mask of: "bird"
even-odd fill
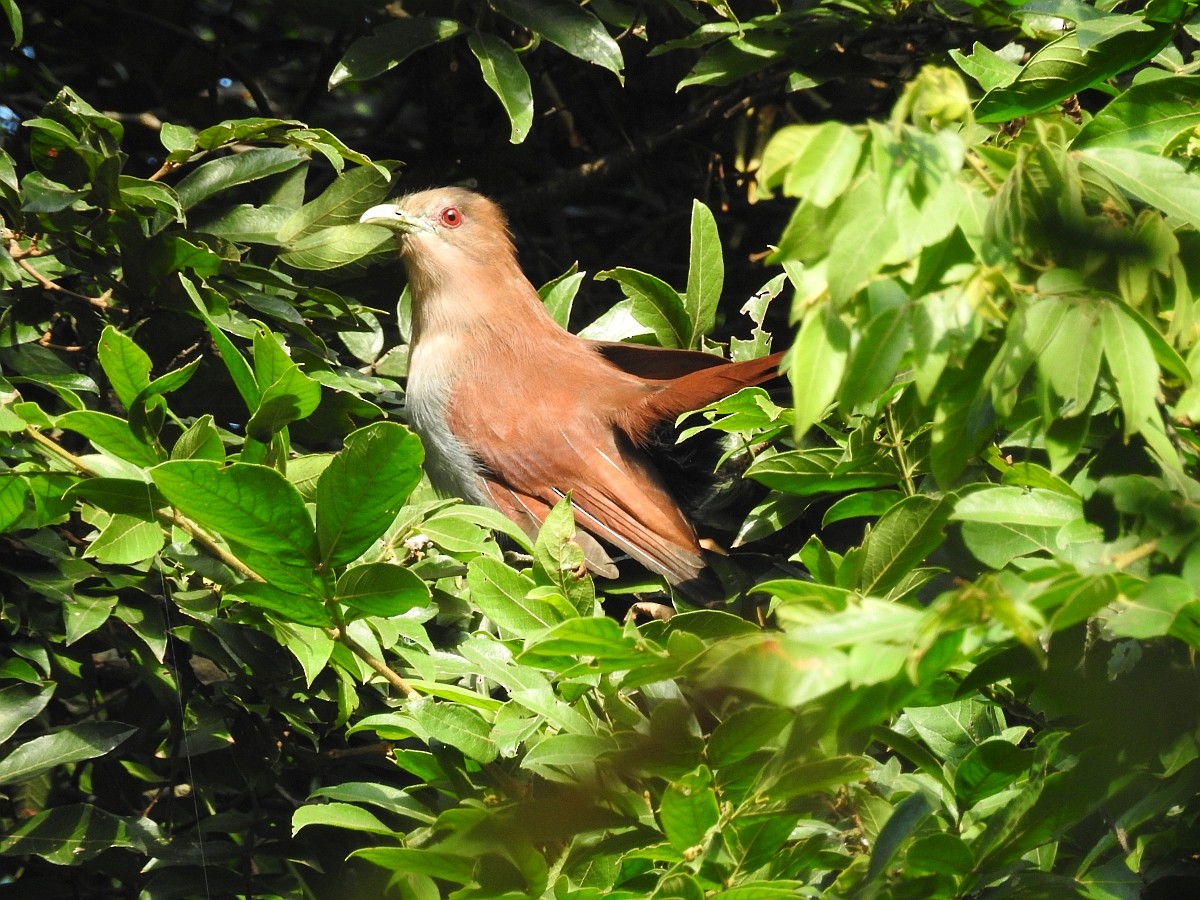
[[[412,323],[405,399],[408,421],[425,446],[425,468],[435,491],[499,510],[533,538],[552,508],[569,496],[587,569],[608,579],[619,575],[609,546],[662,577],[687,600],[713,603],[715,583],[695,528],[648,451],[662,425],[744,388],[778,378],[783,352],[736,363],[703,351],[584,339],[556,323],[521,268],[506,216],[498,204],[481,194],[454,186],[418,191],[366,210],[358,221],[394,231],[412,296]]]

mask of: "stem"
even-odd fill
[[[11,232],[6,232],[5,236],[9,238],[8,251],[10,256],[19,267],[33,278],[44,289],[61,293],[88,303],[101,309],[108,309],[112,293],[112,289],[107,290],[98,297],[91,297],[77,293],[63,287],[36,270],[28,261],[27,257],[34,255],[41,255],[21,248]]]
[[[161,523],[181,528],[207,553],[220,561],[244,579],[262,583],[266,581],[196,522],[173,509],[159,509],[155,514]],[[341,643],[369,667],[401,692],[409,700],[419,699],[420,693],[384,662],[376,657],[349,635],[344,628],[326,627],[324,631],[332,639]],[[25,435],[85,476],[95,477],[96,473],[82,460],[31,426],[26,426]]]
[[[917,493],[910,466],[908,464],[900,430],[895,418],[892,403],[888,402],[884,407],[886,423],[891,448],[895,456],[903,478],[906,495],[913,496]]]
[[[1158,539],[1153,539],[1130,550],[1112,557],[1111,562],[1116,569],[1120,570],[1154,553],[1158,547]]]
[[[965,156],[966,160],[970,166],[992,191],[994,193],[999,190],[999,184],[995,181],[986,167],[977,155],[972,151],[968,150]]]

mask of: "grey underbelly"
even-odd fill
[[[447,427],[438,402],[430,402],[419,392],[410,390],[406,399],[409,422],[421,439],[425,452],[425,469],[434,488],[443,495],[459,497],[470,503],[490,506],[479,470],[478,462],[468,449]]]

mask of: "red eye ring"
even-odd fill
[[[444,227],[451,228],[456,228],[462,224],[464,220],[464,216],[458,208],[450,206],[443,209],[439,214],[439,221]]]

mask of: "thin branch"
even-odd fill
[[[902,474],[906,495],[913,496],[917,493],[912,476],[911,468],[908,463],[899,427],[895,419],[892,403],[888,402],[884,408],[885,415],[890,444]]]
[[[1113,556],[1110,561],[1114,568],[1121,570],[1155,552],[1158,547],[1158,539],[1152,539],[1128,551]]]
[[[29,263],[28,258],[43,255],[35,251],[21,247],[13,232],[5,231],[4,236],[9,240],[8,249],[9,255],[20,268],[28,274],[44,289],[80,300],[101,309],[108,309],[112,294],[112,288],[105,291],[98,297],[91,297],[77,293],[61,286],[48,278]]]
[[[204,551],[224,564],[244,579],[261,583],[266,581],[197,523],[172,508],[156,510],[156,516],[163,524],[178,527],[187,533]],[[344,629],[327,627],[323,631],[331,638],[343,644],[369,667],[401,692],[409,700],[417,699],[422,695],[384,662],[376,657],[348,634]],[[83,475],[93,477],[97,475],[85,462],[31,426],[26,426],[25,435],[60,459],[66,462]]]
[[[974,151],[968,150],[965,157],[967,162],[976,173],[985,183],[993,193],[999,191],[999,185],[994,179],[982,161]]]

